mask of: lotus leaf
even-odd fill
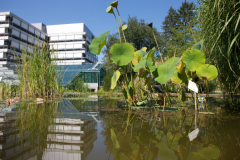
[[[156,49],[154,46],[148,53],[147,59],[149,59],[151,56],[153,58],[154,57],[154,53]]]
[[[176,60],[175,60],[171,58],[172,59],[170,59],[166,62],[163,64],[159,65],[157,69],[158,69],[158,75],[159,75],[155,80],[162,84],[166,84],[170,79],[176,76],[177,76],[177,69],[176,65],[177,57],[176,59]]]
[[[182,60],[185,64],[189,71],[193,71],[197,70],[197,68],[204,64],[205,64],[205,57],[203,53],[200,50],[194,49],[190,50],[187,50],[183,53]]]
[[[119,66],[124,66],[131,62],[133,60],[134,56],[134,47],[129,43],[117,43],[113,45],[110,50],[111,60],[116,64]]]
[[[215,79],[218,75],[218,72],[216,67],[212,65],[206,64],[205,64],[201,66],[197,69],[196,73],[198,76],[199,77],[203,79],[211,80]]]
[[[102,34],[98,37],[94,37],[94,38],[89,46],[89,49],[91,53],[98,55],[100,55],[100,53],[102,48],[106,43],[107,36],[110,31],[110,30]]]
[[[111,79],[111,89],[114,89],[116,86],[118,80],[120,76],[120,73],[118,69],[117,71],[115,71]]]
[[[193,45],[192,49],[195,49],[202,50],[203,46],[203,44],[204,40],[201,40],[201,41]]]

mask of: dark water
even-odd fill
[[[50,160],[101,160],[114,159],[125,160],[129,159],[142,160],[147,160],[162,159],[166,160],[185,159],[225,159],[227,160],[240,159],[240,116],[230,116],[221,111],[215,111],[213,116],[200,113],[195,114],[193,110],[164,112],[146,111],[113,110],[116,106],[117,100],[111,99],[74,100],[68,99],[63,99],[57,102],[45,102],[41,104],[27,103],[20,103],[18,111],[1,113],[0,121],[0,159],[28,159],[37,160],[41,159]],[[188,134],[194,130],[199,132],[194,140],[190,141]]]

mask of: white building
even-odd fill
[[[34,51],[33,50],[34,45],[41,45],[48,40],[47,33],[45,32],[46,28],[45,25],[41,30],[35,27],[17,16],[10,12],[0,12],[0,67],[7,66],[11,66],[15,64],[16,57],[15,55],[21,56],[22,54],[21,52],[25,50],[30,53]]]
[[[45,25],[41,23],[30,24],[14,14],[10,12],[0,12],[0,67],[6,66],[10,66],[15,65],[15,55],[21,56],[23,49],[32,54],[34,45],[41,45],[45,42],[49,42],[51,49],[54,49],[54,54],[51,55],[56,61],[58,65],[73,65],[77,64],[80,65],[86,63],[95,63],[98,61],[97,56],[90,53],[88,47],[94,37],[93,33],[88,29],[84,23],[69,24],[51,25]]]

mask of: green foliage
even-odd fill
[[[111,48],[110,52],[111,56],[111,60],[116,64],[119,66],[124,66],[131,62],[134,56],[134,50],[133,46],[129,43],[118,43],[114,44]]]
[[[168,12],[168,14],[165,18],[165,20],[162,24],[163,34],[164,45],[163,56],[166,56],[171,57],[175,54],[177,56],[181,55],[185,50],[189,48],[194,44],[194,40],[192,35],[192,31],[196,38],[198,34],[198,30],[196,26],[195,17],[196,17],[195,6],[193,2],[189,2],[185,1],[186,2],[183,2],[181,7],[177,10],[176,10],[171,6]]]
[[[239,88],[240,82],[240,48],[239,44],[240,38],[239,33],[240,35],[240,20],[239,16],[240,12],[240,4],[239,0],[199,0],[199,13],[198,17],[199,21],[199,25],[201,29],[201,35],[204,40],[205,47],[204,51],[207,51],[206,57],[210,63],[215,65],[219,72],[219,80],[222,89],[226,92],[230,94],[239,94],[240,90]],[[239,108],[240,101],[235,99],[231,95],[231,102],[235,102],[227,105],[227,108],[230,108],[229,105],[236,106],[232,108]]]
[[[117,83],[118,80],[120,76],[120,72],[118,70],[116,71],[115,71],[112,77],[111,82],[111,89],[114,89],[116,87]]]
[[[190,50],[187,50],[183,53],[182,60],[185,64],[187,68],[189,71],[193,71],[197,70],[197,68],[204,64],[205,64],[205,57],[203,53],[200,50],[194,49]]]
[[[88,88],[88,87],[84,85],[84,81],[82,80],[80,76],[76,76],[71,82],[68,87],[69,90],[73,90],[79,92],[87,92]]]
[[[215,79],[218,75],[218,71],[216,67],[212,65],[206,64],[204,65],[202,65],[198,68],[196,73],[198,76],[199,77],[203,79],[211,80]]]
[[[165,61],[165,64],[160,64],[157,69],[158,69],[158,73],[159,77],[158,76],[155,80],[162,84],[166,84],[172,77],[177,76],[177,69],[176,65],[173,60],[173,59],[169,59],[166,63]],[[179,59],[180,58],[175,58],[175,59]]]
[[[62,76],[57,74],[57,67],[54,61],[51,61],[51,53],[53,56],[54,52],[49,49],[49,46],[44,44],[41,49],[39,46],[35,46],[33,53],[28,54],[26,51],[23,51],[22,56],[20,59],[22,63],[23,64],[18,64],[18,68],[17,70],[20,82],[19,88],[20,92],[20,96],[23,98],[32,97],[45,97],[49,98],[52,97],[59,96],[62,94],[63,90],[61,83],[62,81],[60,77],[58,82],[58,76]]]
[[[98,37],[94,38],[89,46],[89,48],[90,52],[94,54],[99,55],[102,49],[102,48],[106,43],[107,36],[110,31],[110,30],[102,34]]]
[[[153,96],[149,96],[148,91],[153,91],[153,87],[152,78],[156,78],[154,79],[161,84],[166,85],[165,89],[168,93],[167,83],[171,80],[171,81],[184,87],[188,80],[192,79],[193,81],[197,81],[199,78],[196,72],[201,76],[200,78],[204,77],[208,80],[212,80],[216,78],[217,73],[214,66],[206,67],[205,62],[205,55],[198,49],[202,49],[203,41],[201,41],[192,47],[194,49],[189,49],[184,52],[181,58],[175,57],[175,56],[169,59],[165,62],[161,58],[161,63],[156,64],[156,60],[154,57],[155,46],[147,53],[148,46],[142,46],[142,44],[136,43],[132,44],[128,43],[121,43],[120,30],[119,32],[120,43],[116,43],[111,46],[106,47],[110,47],[110,58],[116,66],[111,68],[117,70],[113,75],[111,81],[111,89],[115,88],[118,80],[122,81],[122,86],[123,94],[127,102],[129,102],[129,105],[143,104],[147,102]],[[184,101],[186,100],[184,89],[181,89],[181,100]],[[153,33],[154,40],[157,44],[154,31],[151,24],[149,28]],[[140,40],[145,38],[138,36],[139,32],[138,32],[133,39]],[[144,81],[143,86],[137,85],[136,80],[141,81],[141,79]],[[188,25],[186,20],[188,17],[182,17],[186,19],[181,21],[182,25]],[[133,45],[139,50],[135,51]],[[130,30],[132,24],[128,24]],[[133,97],[137,97],[137,101],[135,101]],[[123,29],[121,34],[125,35]],[[99,46],[95,46],[94,50]],[[139,95],[132,96],[137,93]],[[183,13],[179,11],[180,14],[185,14]],[[99,39],[99,36],[94,38]],[[122,25],[121,21],[120,19],[121,27]],[[116,20],[116,16],[114,15],[114,16]],[[120,74],[122,76],[120,79]],[[157,71],[157,74],[154,73]]]

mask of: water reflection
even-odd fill
[[[4,112],[0,113],[0,159],[50,159],[64,160],[79,159],[83,160],[94,159],[134,159],[147,160],[162,159],[166,160],[183,159],[236,159],[240,158],[240,140],[239,136],[240,130],[237,126],[240,122],[239,116],[230,116],[222,114],[209,115],[201,114],[188,110],[165,112],[157,112],[131,111],[122,109],[121,111],[113,109],[116,105],[117,100],[103,100],[95,98],[87,101],[81,100],[73,100],[63,99],[57,102],[46,102],[41,104],[27,103],[23,103],[18,106],[18,110],[14,112]],[[196,129],[198,128],[199,132],[196,138],[190,142],[189,138],[189,133]]]

